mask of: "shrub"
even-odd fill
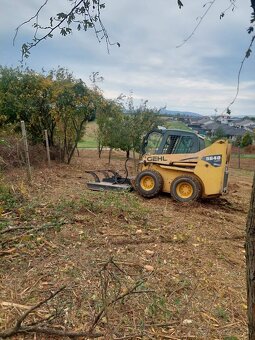
[[[243,137],[241,143],[241,147],[245,147],[249,145],[252,145],[253,140],[252,135],[248,132],[246,132]]]

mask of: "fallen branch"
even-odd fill
[[[0,234],[2,234],[10,232],[14,230],[20,230],[25,229],[27,230],[23,233],[12,238],[6,239],[8,240],[3,240],[0,244],[3,246],[10,243],[14,242],[19,239],[26,235],[38,232],[42,230],[56,227],[56,224],[44,224],[44,225],[37,227],[32,226],[30,227],[24,227],[10,228],[3,230]],[[63,222],[62,224],[64,224]]]
[[[118,296],[113,300],[103,307],[102,307],[101,311],[97,314],[91,327],[90,330],[92,332],[94,328],[97,324],[105,312],[107,308],[113,305],[120,300],[124,299],[127,296],[136,293],[140,293],[140,291],[136,291],[136,289],[144,283],[143,281],[139,281],[132,287],[124,293]],[[141,293],[145,293],[148,291],[141,291]]]
[[[20,226],[16,227],[9,227],[1,231],[0,230],[0,235],[4,235],[3,234],[19,230],[32,230],[30,229],[34,227],[30,226],[30,227],[28,226]]]
[[[36,327],[21,327],[21,328],[17,330],[13,333],[5,335],[4,333],[0,333],[0,337],[4,339],[13,336],[17,334],[26,333],[33,333],[42,334],[53,335],[61,337],[61,338],[66,337],[72,338],[83,337],[87,339],[92,339],[102,337],[105,335],[101,333],[77,332],[73,331],[64,331],[52,328]]]
[[[55,297],[58,294],[65,289],[65,286],[63,286],[54,293],[53,293],[47,298],[41,301],[37,304],[36,305],[31,307],[24,313],[18,318],[14,327],[6,330],[7,331],[1,332],[0,333],[0,338],[7,338],[19,333],[27,332],[28,331],[28,327],[24,326],[22,326],[23,321],[27,318],[29,314],[30,314],[44,304]]]
[[[15,249],[17,248],[11,248],[11,249],[0,251],[0,257],[3,256],[10,255],[17,250]]]
[[[19,334],[26,334],[30,333],[50,335],[58,337],[62,339],[65,337],[72,338],[77,338],[81,337],[85,339],[93,339],[101,337],[104,338],[106,334],[95,332],[95,328],[101,320],[103,316],[107,316],[108,308],[115,305],[118,301],[122,301],[129,296],[135,294],[141,294],[155,292],[150,290],[137,289],[144,284],[144,280],[142,279],[133,283],[133,285],[123,291],[118,275],[127,276],[128,274],[114,262],[112,258],[104,264],[101,271],[102,279],[102,285],[103,293],[102,295],[103,305],[100,311],[95,316],[92,324],[87,331],[80,331],[66,330],[56,326],[49,326],[49,322],[59,316],[54,313],[40,320],[36,320],[31,323],[27,320],[28,316],[33,312],[38,311],[40,307],[48,302],[65,289],[65,285],[43,300],[33,306],[27,306],[6,302],[0,302],[3,306],[9,306],[27,310],[18,318],[13,327],[0,332],[0,339],[5,339],[13,337]],[[116,294],[108,300],[107,295],[110,297],[110,276],[114,279],[113,283]],[[118,339],[130,339],[135,337],[139,337],[139,334],[127,335],[121,338],[115,338]],[[108,267],[110,265],[113,267]]]
[[[52,335],[58,336],[62,338],[64,337],[75,338],[79,337],[92,338],[98,338],[103,336],[103,334],[89,332],[80,332],[60,330],[53,328],[46,327],[30,326],[22,325],[22,324],[28,316],[30,314],[44,304],[52,299],[58,294],[66,288],[63,286],[54,293],[34,306],[28,308],[28,310],[20,316],[16,322],[15,326],[4,331],[0,333],[0,338],[3,339],[9,338],[18,334],[25,333],[32,333]]]
[[[31,307],[32,306],[23,305],[11,302],[6,301],[2,301],[1,303],[0,301],[0,305],[2,305],[4,307],[13,307],[21,309],[30,309]]]
[[[219,240],[244,240],[245,236],[246,235],[234,235],[232,236],[225,236],[218,239]]]

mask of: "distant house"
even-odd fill
[[[190,127],[195,131],[201,134],[211,137],[215,136],[220,129],[222,133],[222,134],[229,139],[233,140],[234,141],[239,136],[243,136],[247,131],[246,129],[238,127],[230,126],[228,124],[217,121],[209,120],[205,120],[204,124],[200,124],[200,121],[197,121],[197,123],[193,122],[194,123],[187,125]]]
[[[235,141],[237,137],[241,136],[242,137],[246,132],[247,134],[247,130],[246,130],[242,128],[230,127],[232,126],[225,125],[223,129],[224,133],[224,134],[227,138],[232,140]]]
[[[201,118],[191,118],[189,121],[188,127],[189,127],[193,130],[202,135],[205,135],[206,133],[206,125],[212,122],[211,118],[209,117],[203,117]]]
[[[215,135],[216,131],[223,126],[221,124],[217,122],[212,121],[210,122],[206,122],[208,123],[202,126],[204,127],[202,127],[205,131],[205,135],[211,136]]]
[[[237,121],[239,122],[235,122],[234,126],[241,128],[248,128],[255,125],[254,121],[250,119],[243,119],[241,120]]]
[[[215,120],[221,124],[229,124],[230,118],[230,116],[228,115],[220,115],[222,116],[217,116]]]
[[[189,121],[188,127],[189,127],[196,132],[202,135],[212,137],[219,133],[221,131],[222,135],[233,141],[235,141],[239,136],[242,137],[247,131],[255,135],[255,123],[253,120],[246,118],[233,117],[228,115],[221,115],[219,116],[215,116],[207,117],[209,116],[199,117],[191,117]]]
[[[232,126],[233,126],[237,127],[238,123],[242,121],[242,119],[238,118],[232,118],[229,120],[229,124],[227,125]]]

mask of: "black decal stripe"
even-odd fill
[[[194,160],[198,160],[200,158],[198,157],[191,157],[193,158],[189,158],[181,159],[180,161]]]

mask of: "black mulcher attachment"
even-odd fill
[[[128,178],[128,174],[126,164],[125,165],[126,171],[126,175],[127,176],[123,177],[116,171],[108,169],[104,170],[89,170],[84,172],[91,174],[94,178],[94,182],[87,182],[87,187],[91,190],[99,191],[108,190],[118,190],[116,191],[125,190],[130,191],[132,188],[130,179]],[[103,179],[100,175],[104,175]]]

